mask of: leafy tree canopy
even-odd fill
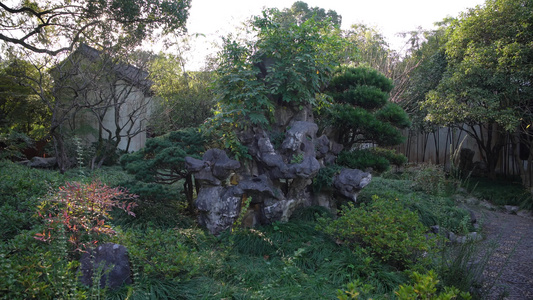
[[[517,127],[522,119],[531,115],[530,103],[533,92],[531,84],[533,77],[533,20],[531,16],[533,12],[533,2],[518,0],[489,0],[485,6],[471,10],[453,23],[450,28],[449,39],[445,47],[449,65],[443,79],[435,90],[430,93],[424,105],[429,111],[428,119],[441,124],[464,122],[472,124],[495,123],[509,131]]]
[[[533,136],[527,128],[533,124],[532,98],[533,94],[533,0],[488,0],[485,5],[470,10],[452,23],[449,28],[448,39],[445,46],[447,65],[446,70],[436,88],[428,93],[422,107],[428,110],[427,119],[438,124],[460,126],[464,123],[468,128],[462,127],[477,142],[479,149],[487,164],[490,176],[494,174],[500,151],[505,144],[502,133],[511,133],[521,129],[529,145],[533,140]],[[481,134],[480,125],[486,129],[487,134]],[[533,155],[529,155],[532,160]]]
[[[290,23],[302,24],[308,20],[313,19],[319,22],[329,21],[333,27],[341,27],[342,18],[336,11],[330,10],[326,11],[325,9],[317,7],[311,7],[306,3],[302,1],[297,1],[289,8],[283,10],[280,15],[280,19],[287,19],[287,22]]]
[[[43,138],[46,132],[45,127],[49,117],[49,112],[46,106],[43,106],[38,97],[29,86],[25,85],[17,78],[18,74],[32,72],[32,67],[23,61],[6,61],[0,65],[0,132],[10,130],[15,130],[31,136],[33,138]]]
[[[150,67],[150,78],[153,82],[152,89],[155,92],[154,105],[150,122],[150,127],[157,135],[171,131],[185,128],[198,126],[203,123],[206,119],[212,116],[212,111],[216,103],[210,87],[213,77],[212,72],[205,71],[193,72],[186,72],[180,65],[180,57],[170,54],[159,53],[151,62]]]
[[[411,72],[406,80],[406,87],[401,96],[399,104],[404,108],[409,115],[413,123],[413,127],[421,131],[429,132],[435,129],[435,125],[426,120],[427,110],[420,108],[420,104],[426,100],[426,94],[437,87],[441,80],[447,68],[448,62],[444,46],[447,40],[447,28],[453,20],[449,18],[435,24],[440,25],[436,30],[428,31],[424,31],[419,34],[413,34],[411,39],[422,39],[424,42],[414,41],[411,43],[419,45],[416,50],[411,53],[411,57],[415,57],[420,62],[416,68]]]
[[[34,52],[55,55],[64,51],[70,51],[79,42],[85,42],[91,44],[102,42],[111,45],[124,42],[135,44],[154,34],[158,28],[165,33],[184,30],[190,4],[190,0],[149,0],[145,1],[127,0],[42,0],[36,1],[28,0],[22,1],[13,1],[13,6],[0,1],[0,40],[13,44],[19,45]]]
[[[333,69],[338,63],[342,41],[337,31],[333,29],[331,21],[318,21],[312,18],[300,24],[285,21],[287,16],[275,9],[270,9],[263,12],[263,16],[257,16],[249,23],[248,33],[256,38],[240,42],[232,37],[226,38],[224,48],[219,55],[219,67],[216,72],[215,91],[220,101],[216,117],[223,122],[242,125],[251,124],[268,125],[276,104],[298,107],[315,104],[315,94],[325,87]]]

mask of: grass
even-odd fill
[[[336,291],[358,280],[372,286],[371,298],[392,297],[400,284],[409,284],[409,272],[432,267],[441,275],[440,279],[443,284],[458,284],[453,281],[462,278],[471,283],[480,271],[464,272],[472,269],[470,262],[476,246],[466,249],[448,249],[430,265],[414,265],[412,270],[401,271],[382,262],[362,247],[349,247],[341,241],[334,239],[317,227],[317,217],[331,219],[335,217],[324,208],[312,207],[298,210],[288,222],[224,233],[216,237],[197,227],[192,217],[185,215],[185,201],[180,195],[178,186],[165,188],[133,182],[132,178],[117,168],[108,168],[94,172],[86,171],[62,175],[53,171],[28,169],[9,162],[0,162],[0,187],[2,191],[0,198],[0,223],[7,219],[18,225],[2,227],[2,242],[0,246],[0,279],[0,299],[20,299],[31,298],[52,299],[58,292],[44,274],[65,274],[67,282],[75,282],[75,261],[58,265],[50,254],[55,252],[54,245],[37,242],[33,237],[44,225],[35,216],[35,209],[42,197],[67,181],[90,181],[96,176],[109,185],[127,185],[141,195],[136,218],[116,213],[111,221],[119,233],[108,240],[123,244],[128,248],[133,266],[134,284],[116,291],[95,290],[73,284],[71,294],[112,299],[336,299]],[[359,195],[358,202],[369,202],[373,195],[399,201],[407,208],[418,213],[421,222],[427,227],[437,224],[459,233],[471,230],[464,222],[467,213],[456,205],[449,195],[443,192],[428,194],[422,189],[417,189],[413,176],[402,176],[387,178],[376,177]],[[485,187],[479,183],[476,191],[481,192]]]
[[[472,177],[466,189],[473,195],[481,199],[487,200],[495,205],[501,206],[508,205],[519,206],[531,202],[532,195],[524,189],[519,180],[519,178],[503,178],[491,179],[484,177]]]

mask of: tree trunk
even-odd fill
[[[195,213],[194,195],[193,194],[194,188],[192,176],[191,174],[187,174],[184,178],[185,178],[184,187],[184,192],[186,196],[188,204],[188,210],[191,215],[194,215]]]
[[[52,137],[54,142],[55,156],[56,156],[58,166],[61,174],[62,174],[71,167],[71,163],[70,161],[62,134],[54,130],[51,134]]]
[[[530,193],[533,198],[533,152],[529,151],[529,153],[526,163],[520,157],[520,143],[521,141],[517,134],[512,134],[511,138],[513,145],[513,153],[514,159],[518,167],[520,174],[521,180],[523,185]],[[533,143],[530,143],[530,146],[533,146]],[[531,147],[528,149],[533,149]]]

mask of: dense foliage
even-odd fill
[[[370,168],[375,171],[380,173],[386,171],[393,165],[398,167],[401,166],[407,162],[407,158],[403,154],[398,154],[391,150],[380,148],[372,148],[366,149],[340,152],[336,162],[338,165],[354,169],[366,170]]]
[[[329,21],[317,21],[312,18],[300,24],[285,22],[278,10],[266,10],[262,16],[255,17],[250,23],[249,34],[253,34],[256,38],[245,42],[241,42],[230,37],[225,40],[224,49],[220,54],[215,91],[219,98],[220,107],[215,116],[221,123],[231,123],[241,127],[251,124],[266,125],[272,121],[275,103],[300,110],[302,106],[315,104],[315,94],[321,91],[339,60],[333,53],[337,53],[342,42]]]
[[[459,184],[439,166],[425,165],[402,169],[402,174],[388,170],[390,165],[402,166],[407,158],[384,148],[359,149],[363,143],[391,147],[404,141],[398,130],[410,125],[404,109],[413,112],[424,101],[423,109],[415,114],[418,128],[431,131],[427,122],[450,125],[484,125],[493,133],[509,133],[513,140],[531,148],[531,39],[531,0],[489,0],[485,6],[471,10],[452,23],[447,34],[442,28],[426,36],[427,42],[402,61],[377,33],[364,26],[355,26],[345,36],[340,33],[340,15],[297,1],[289,10],[268,10],[250,21],[246,38],[226,37],[216,72],[185,73],[178,55],[152,56],[154,90],[160,98],[155,110],[165,117],[151,122],[157,136],[148,140],[144,149],[121,156],[120,161],[126,173],[113,167],[98,171],[85,169],[82,164],[62,175],[53,170],[37,170],[0,160],[0,298],[11,299],[176,299],[278,299],[321,298],[433,299],[470,298],[469,291],[482,300],[491,286],[477,290],[488,251],[478,249],[475,243],[452,245],[446,236],[468,234],[474,230],[470,212],[458,205],[455,188]],[[232,150],[236,158],[251,157],[238,138],[238,131],[251,128],[270,133],[273,146],[279,145],[285,128],[276,123],[283,111],[314,113],[321,131],[345,147],[335,163],[322,167],[312,182],[315,193],[331,185],[334,177],[344,167],[375,170],[380,173],[358,194],[358,203],[340,207],[335,216],[323,207],[298,208],[288,222],[253,228],[240,228],[241,217],[230,230],[214,237],[196,226],[194,204],[195,182],[185,167],[185,156],[199,158],[211,144]],[[0,24],[0,39],[35,52],[56,55],[83,41],[124,52],[159,30],[182,31],[191,1],[64,0],[58,1],[22,1],[16,8],[0,3],[0,14],[6,21]],[[56,135],[56,151],[65,136],[61,128],[67,117],[60,112],[81,109],[80,103],[67,102],[73,106],[60,107],[51,87],[53,80],[46,64],[9,60],[0,71],[0,158],[14,159],[31,140],[13,129],[38,138],[48,112],[57,113],[49,132]],[[81,285],[79,281],[79,252],[99,243],[110,241],[127,246],[134,283],[115,291]],[[523,192],[508,184],[501,186],[481,181],[469,190],[499,205],[522,203]],[[406,93],[394,92],[393,84],[403,84],[399,74],[405,75],[416,66]],[[26,39],[6,36],[6,27],[25,25]],[[202,124],[217,100],[215,115],[200,129],[188,127]],[[502,146],[496,143],[497,148],[484,149],[486,160]],[[74,151],[80,161],[87,149],[80,147]],[[395,82],[368,66],[388,72]],[[207,86],[212,77],[216,100]],[[400,93],[406,101],[399,105],[389,99],[397,100]],[[37,109],[36,100],[49,106],[45,110]],[[303,156],[293,156],[290,163],[302,162]],[[18,72],[27,80],[17,81],[12,75]],[[345,41],[365,47],[359,52]],[[336,68],[342,62],[358,66]],[[431,227],[439,229],[439,234],[429,234]],[[479,145],[495,146],[491,139]]]
[[[445,45],[447,68],[437,87],[429,93],[423,105],[428,111],[428,119],[439,124],[460,126],[465,123],[464,129],[477,143],[480,151],[483,155],[490,173],[494,176],[494,172],[501,151],[505,145],[505,132],[517,137],[514,142],[519,143],[518,136],[527,146],[531,141],[531,134],[528,129],[533,121],[531,113],[531,99],[533,92],[530,84],[533,79],[531,69],[532,63],[531,59],[533,51],[531,45],[533,24],[531,17],[533,6],[532,1],[510,0],[490,0],[483,6],[468,11],[450,25],[447,41]],[[523,176],[532,173],[523,171]],[[531,155],[531,150],[525,158]],[[483,135],[480,131],[487,131]]]
[[[155,92],[149,127],[153,134],[158,135],[190,127],[196,127],[200,125],[208,118],[212,116],[212,112],[216,104],[215,98],[210,88],[213,78],[213,74],[211,71],[187,72],[184,68],[182,63],[182,58],[176,55],[160,53],[151,60],[149,68],[150,79],[153,83],[151,89]]]
[[[145,192],[134,202],[140,205],[132,209],[136,217],[129,216],[119,210],[111,213],[113,219],[105,218],[106,228],[115,232],[112,236],[101,234],[97,240],[101,242],[113,241],[127,246],[133,269],[133,284],[117,291],[82,286],[77,279],[78,264],[68,237],[72,232],[66,227],[56,227],[51,233],[52,239],[45,243],[35,238],[43,239],[39,233],[50,228],[36,212],[39,205],[46,207],[49,199],[63,199],[71,191],[80,191],[79,195],[91,195],[89,187],[104,187],[93,183],[93,178],[99,178],[113,191],[118,182],[132,181],[132,177],[112,169],[90,173],[73,172],[65,175],[52,171],[34,170],[8,162],[2,162],[0,175],[1,193],[2,220],[12,221],[18,216],[24,219],[24,226],[4,230],[0,249],[0,295],[9,299],[24,299],[34,297],[41,299],[107,297],[143,299],[149,296],[159,299],[172,299],[179,294],[185,299],[219,299],[223,297],[292,298],[307,297],[310,291],[324,299],[335,299],[336,291],[342,288],[346,295],[357,292],[373,298],[392,297],[394,293],[413,293],[409,286],[425,286],[438,280],[442,281],[428,290],[418,289],[416,293],[446,294],[445,286],[451,286],[449,282],[469,282],[465,290],[475,283],[468,257],[463,258],[448,250],[446,256],[427,254],[423,261],[415,252],[406,253],[404,249],[425,249],[427,240],[416,238],[431,225],[437,224],[447,228],[460,227],[461,218],[449,218],[448,214],[436,212],[453,209],[460,210],[448,195],[437,196],[413,191],[410,187],[413,182],[409,179],[392,179],[376,178],[361,192],[360,201],[369,203],[343,211],[344,216],[336,219],[322,207],[312,207],[298,211],[290,221],[253,229],[241,229],[214,237],[186,222],[158,223],[157,218],[168,220],[169,209],[164,207],[154,208],[149,215],[142,211],[155,204],[147,199],[152,197]],[[339,240],[317,228],[317,215],[327,224],[364,222],[367,229],[376,233],[371,235],[363,234],[361,227],[334,227],[346,234]],[[93,211],[80,205],[84,199],[75,196],[70,198],[72,216],[89,216]],[[415,271],[425,275],[428,269],[436,270],[427,278],[421,277],[410,282],[407,275]],[[82,183],[63,191],[58,189],[67,180]],[[400,243],[399,238],[409,236],[409,243]],[[418,171],[414,170],[407,178],[415,178]],[[48,190],[45,186],[50,186],[51,196],[46,196]],[[399,272],[398,266],[408,269]],[[8,222],[3,225],[22,223]],[[373,194],[380,195],[371,200]],[[412,266],[413,260],[420,262]],[[344,217],[354,214],[354,218]],[[135,222],[125,222],[128,218]],[[363,210],[369,213],[357,213]]]
[[[334,133],[334,140],[342,144],[347,150],[351,150],[355,144],[368,143],[375,143],[382,146],[392,146],[402,142],[403,138],[399,129],[407,127],[410,123],[407,115],[398,105],[388,101],[389,93],[392,88],[392,81],[373,69],[359,67],[357,68],[342,68],[335,73],[326,90],[327,94],[331,96],[333,103],[326,111],[324,118],[327,125],[331,127]]]
[[[195,128],[189,128],[178,131],[174,131],[148,140],[145,147],[139,151],[122,156],[121,163],[126,171],[135,174],[135,178],[140,181],[167,184],[172,184],[184,179],[183,188],[185,194],[191,211],[194,210],[193,198],[194,186],[192,176],[187,170],[185,166],[185,159],[188,155],[199,159],[205,150],[205,138],[201,132]]]
[[[17,1],[13,3],[0,3],[0,14],[4,21],[0,25],[0,39],[6,42],[21,46],[33,52],[56,55],[64,51],[72,51],[77,42],[103,41],[109,45],[126,42],[136,44],[154,34],[156,30],[160,29],[166,32],[184,29],[188,14],[190,1],[186,0],[180,1],[144,1],[122,0],[105,1],[91,0],[72,0],[48,1]]]
[[[408,210],[396,199],[387,199],[374,196],[368,205],[364,203],[359,207],[355,207],[351,204],[343,210],[339,218],[324,226],[324,231],[332,236],[353,247],[362,246],[381,260],[397,267],[404,269],[421,257],[421,253],[429,251],[432,245],[431,239],[427,239],[425,234],[426,229],[420,222],[417,214]]]
[[[45,105],[44,107],[39,98],[25,82],[20,80],[18,76],[32,71],[31,66],[28,62],[17,60],[12,61],[3,61],[0,65],[0,133],[5,133],[10,130],[14,130],[27,135],[35,139],[40,139],[45,135],[46,131],[45,126],[48,121],[50,112]]]

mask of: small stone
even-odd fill
[[[115,290],[125,284],[132,284],[131,274],[131,270],[126,248],[124,246],[112,243],[106,243],[98,247],[83,254],[80,262],[81,264],[80,269],[81,271],[80,282],[88,286],[92,286],[93,282],[93,276],[97,276],[101,278],[98,280],[100,288],[108,287]]]
[[[518,210],[516,213],[516,215],[527,218],[533,218],[533,213],[531,211],[525,210]]]
[[[519,207],[517,206],[505,205],[504,207],[507,213],[512,214],[517,214],[518,210],[519,212]]]

